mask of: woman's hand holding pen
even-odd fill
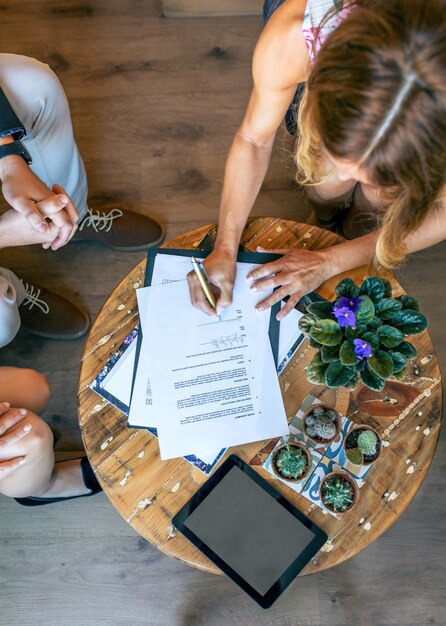
[[[257,310],[261,311],[270,307],[289,295],[288,300],[276,317],[281,320],[292,310],[301,297],[320,286],[323,282],[335,274],[334,265],[330,248],[315,251],[298,249],[284,249],[266,250],[257,246],[257,252],[266,252],[285,255],[277,260],[263,265],[249,273],[247,279],[252,282],[251,290],[258,291],[279,287],[276,291],[257,305]]]
[[[194,271],[190,272],[187,277],[189,286],[191,301],[193,305],[207,314],[214,317],[217,315],[232,302],[232,295],[236,272],[236,259],[223,250],[214,249],[208,256],[203,263],[205,269],[215,296],[216,304],[215,310],[208,301]]]

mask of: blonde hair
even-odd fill
[[[324,182],[332,175],[321,171],[322,145],[335,157],[357,163],[380,188],[384,211],[381,217],[382,227],[376,249],[377,260],[385,267],[393,268],[406,256],[405,238],[420,226],[444,190],[446,178],[446,13],[442,0],[357,0],[349,17],[327,38],[316,59],[298,113],[299,138],[295,157],[298,169],[297,180],[303,184]]]

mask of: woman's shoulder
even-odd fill
[[[286,0],[272,15],[266,24],[260,36],[255,49],[253,60],[253,70],[255,82],[266,81],[271,84],[275,83],[278,88],[285,88],[306,80],[309,61],[308,52],[302,29],[307,0]]]

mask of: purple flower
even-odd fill
[[[350,298],[343,296],[335,303],[334,308],[335,310],[345,307],[349,309],[353,312],[357,312],[359,304],[362,300],[362,299],[358,297],[352,297]]]
[[[346,307],[341,307],[343,308],[333,309],[333,313],[336,318],[338,323],[340,327],[352,326],[356,326],[356,317],[354,313],[350,309]]]
[[[367,342],[359,338],[353,339],[354,346],[354,350],[357,360],[360,361],[371,356],[372,352],[371,345]]]

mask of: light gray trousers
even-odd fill
[[[14,54],[0,54],[0,85],[19,119],[25,127],[27,136],[22,139],[33,159],[31,169],[50,189],[54,183],[60,184],[71,198],[79,213],[80,221],[87,213],[87,179],[84,164],[75,143],[67,98],[57,77],[48,66],[34,59]],[[20,326],[20,319],[18,308],[25,298],[25,290],[20,280],[9,270],[0,268],[0,347],[9,343],[15,336]]]

